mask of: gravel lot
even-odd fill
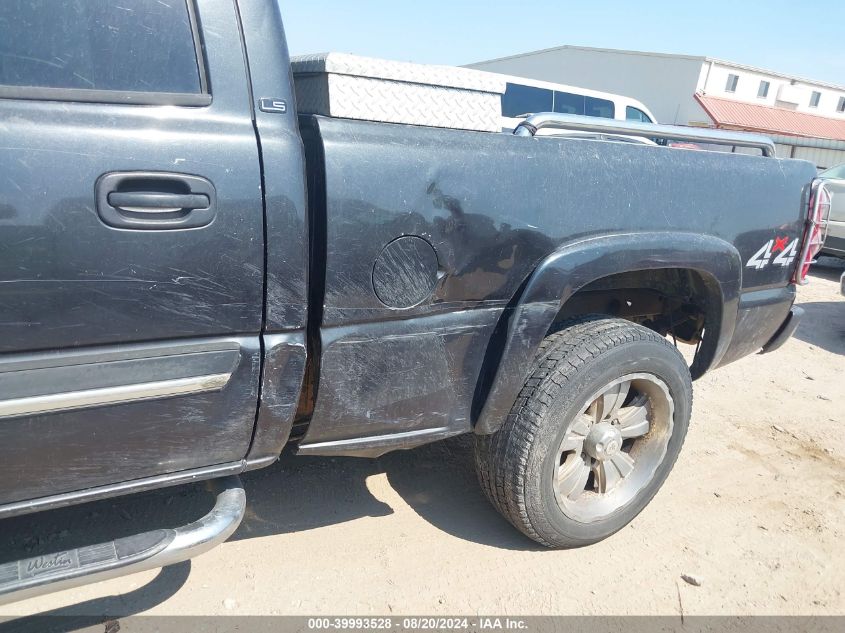
[[[476,485],[467,437],[373,460],[284,457],[276,466],[247,475],[248,516],[231,541],[191,562],[1,607],[0,615],[48,614],[475,614],[845,614],[845,475],[845,299],[837,293],[843,263],[826,257],[815,269],[811,285],[800,289],[799,301],[808,312],[796,337],[771,356],[746,358],[695,383],[694,416],[683,452],[666,485],[634,523],[602,543],[578,551],[545,551],[520,535],[490,508]],[[198,487],[164,491],[130,500],[106,502],[3,522],[0,534],[0,560],[13,560],[21,551],[54,550],[73,542],[104,538],[103,526],[128,532],[141,523],[178,525],[188,511],[199,514],[206,498]],[[698,577],[702,586],[693,586],[680,578],[684,574]]]

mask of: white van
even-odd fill
[[[650,123],[657,123],[656,119],[644,104],[637,100],[629,97],[571,86],[511,76],[506,76],[507,88],[502,98],[502,130],[512,131],[528,114],[551,112]]]

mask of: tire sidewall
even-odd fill
[[[586,544],[600,540],[621,529],[642,511],[666,479],[681,449],[691,414],[692,396],[687,365],[676,350],[662,341],[636,340],[623,343],[606,350],[586,361],[564,381],[554,380],[560,369],[555,370],[546,379],[557,391],[542,413],[538,434],[529,453],[526,477],[526,507],[529,517],[544,537],[553,542],[563,535],[570,541],[580,541]],[[606,517],[590,523],[583,523],[566,516],[555,498],[552,482],[557,465],[557,449],[575,417],[581,412],[587,398],[615,379],[632,373],[651,373],[665,383],[674,402],[673,428],[664,457],[651,480],[633,499]]]

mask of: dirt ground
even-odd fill
[[[576,551],[545,551],[520,535],[489,506],[476,485],[467,437],[373,460],[284,457],[276,466],[247,475],[248,516],[231,541],[191,562],[1,607],[0,615],[47,614],[421,614],[845,614],[845,299],[837,293],[843,262],[824,258],[798,296],[807,313],[797,335],[774,355],[748,357],[695,383],[695,412],[683,452],[667,483],[646,510],[629,526],[603,543]],[[10,560],[14,549],[31,552],[69,541],[102,538],[104,528],[129,531],[141,523],[178,525],[191,506],[199,514],[206,499],[198,487],[164,491],[128,501],[110,502],[6,521],[0,532],[0,560]],[[681,580],[682,573],[700,578],[698,588]]]

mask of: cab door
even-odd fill
[[[262,317],[264,242],[260,169],[245,68],[234,3],[211,0],[95,0],[59,2],[52,0],[4,0],[0,5],[0,515],[27,500],[208,467],[224,471],[238,466],[249,448],[256,413]]]

